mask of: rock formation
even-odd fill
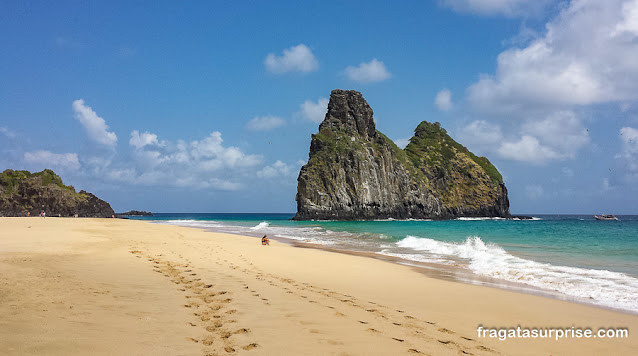
[[[153,214],[152,213],[148,211],[143,211],[131,210],[126,212],[117,214],[115,215],[122,216],[153,216]]]
[[[421,122],[404,151],[376,129],[372,110],[361,94],[355,91],[332,90],[327,113],[316,134],[312,135],[308,163],[302,167],[298,177],[297,208],[296,220],[320,219],[333,220],[377,219],[394,218],[444,219],[465,216],[509,217],[509,203],[501,175],[485,157],[477,157],[451,138],[439,123]]]
[[[76,214],[81,217],[112,217],[114,212],[109,204],[90,193],[83,190],[77,193],[73,187],[64,185],[60,177],[51,170],[46,169],[41,172],[33,173],[26,171],[16,171],[8,169],[0,174],[0,216],[25,216],[29,214],[36,217],[42,210],[46,212],[47,216],[72,216]]]

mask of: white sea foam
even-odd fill
[[[395,253],[389,251],[389,249],[385,249],[381,251],[378,254],[387,256],[400,258],[402,259],[420,262],[432,263],[443,264],[452,264],[450,261],[442,258],[428,257],[422,254],[417,254]]]
[[[264,221],[255,226],[250,228],[250,230],[254,231],[263,230],[263,229],[268,227],[269,225],[269,223]]]
[[[468,264],[468,268],[477,274],[518,283],[522,283],[546,290],[555,291],[600,305],[638,312],[638,279],[616,272],[553,265],[545,263],[541,263],[513,256],[496,244],[486,244],[477,236],[469,237],[462,243],[453,243],[412,236],[408,236],[395,244],[400,247],[431,253],[433,258],[445,258],[464,261]]]
[[[188,227],[211,228],[222,227],[224,225],[216,221],[208,220],[158,220],[154,221],[161,224],[165,224],[183,226]]]

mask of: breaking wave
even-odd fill
[[[468,237],[463,243],[444,242],[410,235],[397,242],[397,246],[414,250],[427,252],[433,255],[431,259],[439,258],[466,262],[469,269],[478,274],[517,283],[522,283],[542,289],[559,292],[572,297],[583,299],[598,305],[629,310],[638,312],[638,299],[634,296],[638,295],[638,279],[634,278],[622,273],[616,272],[555,265],[537,262],[513,256],[496,244],[484,243],[479,236]]]

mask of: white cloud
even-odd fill
[[[106,125],[105,120],[97,115],[90,107],[85,105],[83,99],[78,99],[73,102],[72,107],[75,114],[75,118],[84,126],[89,136],[98,143],[109,146],[114,146],[117,142],[117,137],[115,133],[107,131],[109,127]]]
[[[553,113],[541,120],[532,120],[523,124],[521,131],[522,137],[518,140],[505,140],[496,151],[504,158],[520,161],[524,161],[536,164],[542,164],[554,160],[562,160],[574,158],[577,152],[587,145],[590,141],[587,130],[583,128],[579,120],[572,112],[566,111]]]
[[[351,80],[363,83],[382,81],[388,79],[392,76],[391,75],[386,68],[383,62],[379,61],[376,58],[371,61],[367,63],[363,62],[358,67],[348,66],[344,72],[347,77]]]
[[[328,98],[319,98],[316,103],[309,100],[303,101],[305,102],[301,104],[299,114],[305,119],[313,122],[320,123],[323,121],[327,112],[327,108],[329,100]]]
[[[500,126],[488,122],[483,120],[477,120],[462,128],[459,133],[460,142],[468,146],[482,145],[489,146],[493,148],[499,146],[503,138]]]
[[[537,185],[529,185],[525,187],[525,193],[529,199],[534,200],[535,200],[539,199],[545,195],[544,190],[541,186]]]
[[[402,138],[394,140],[394,142],[399,148],[404,149],[410,142],[410,138]]]
[[[264,62],[268,71],[277,74],[288,72],[310,72],[318,69],[318,62],[310,49],[305,44],[299,44],[283,51],[283,55],[278,56],[273,53],[268,54]]]
[[[474,13],[482,15],[503,15],[508,17],[527,16],[536,15],[548,5],[552,0],[440,0],[441,4],[461,13]]]
[[[278,159],[275,163],[269,166],[266,166],[257,172],[257,176],[261,178],[272,178],[289,176],[295,173],[292,166],[288,165]]]
[[[254,170],[261,162],[263,157],[244,153],[241,149],[231,146],[224,146],[221,132],[215,131],[205,138],[188,142],[180,140],[174,142],[168,141],[161,141],[153,134],[145,135],[141,133],[139,145],[131,144],[135,149],[133,153],[133,161],[122,164],[105,164],[97,161],[90,165],[94,170],[93,174],[103,176],[111,180],[130,184],[152,186],[166,186],[187,187],[196,189],[236,190],[242,187],[241,181],[255,174]],[[149,142],[153,144],[143,144]]]
[[[588,131],[583,127],[580,118],[572,111],[562,110],[564,111],[551,112],[541,118],[530,118],[521,125],[510,125],[509,133],[504,133],[499,125],[482,120],[472,122],[458,131],[458,135],[461,142],[469,147],[478,148],[484,151],[491,151],[506,159],[541,164],[551,161],[557,161],[574,158],[579,151],[588,146],[590,139]]]
[[[444,111],[449,111],[452,107],[451,96],[451,92],[447,89],[443,89],[437,93],[435,100],[435,104],[439,110]]]
[[[572,111],[558,111],[550,114],[541,120],[531,120],[523,124],[522,133],[539,138],[540,141],[555,151],[558,159],[574,158],[576,153],[590,142],[588,131],[582,125],[579,118]]]
[[[142,148],[148,145],[157,145],[159,144],[156,133],[154,134],[147,132],[140,133],[137,129],[131,132],[131,138],[128,143],[138,149]]]
[[[7,128],[5,127],[0,127],[0,133],[4,135],[9,138],[13,138],[15,137],[15,133]]]
[[[261,157],[256,155],[246,155],[238,147],[224,147],[222,144],[223,140],[220,132],[217,131],[212,133],[205,139],[198,141],[192,141],[190,144],[190,151],[191,161],[196,161],[201,168],[207,171],[212,171],[224,168],[237,168],[254,166],[261,161]],[[183,149],[178,149],[177,156],[179,158],[179,153],[185,153],[187,148],[182,146]]]
[[[59,154],[44,150],[39,150],[37,151],[24,153],[24,159],[26,162],[39,165],[45,168],[48,167],[56,167],[76,170],[80,168],[80,162],[76,153],[69,153]]]
[[[274,129],[281,126],[285,124],[285,120],[281,118],[273,116],[265,116],[263,117],[256,117],[250,120],[246,126],[249,130],[258,131],[266,131]]]
[[[623,20],[619,23],[617,25],[614,32],[614,35],[623,35],[624,33],[628,33],[634,36],[638,35],[638,2],[634,1],[628,1],[623,4],[622,8],[623,16]]]
[[[546,146],[541,145],[537,138],[528,135],[524,135],[517,141],[504,141],[497,151],[503,158],[520,161],[530,162],[536,164],[541,164],[551,160],[555,160],[560,158],[560,155],[550,148]]]
[[[638,21],[638,0],[625,1],[619,0],[573,0],[554,20],[546,24],[546,33],[523,48],[511,48],[498,55],[497,69],[495,75],[485,75],[468,89],[470,101],[478,108],[491,112],[513,112],[534,107],[584,105],[612,102],[620,103],[638,99],[638,32],[634,26]]]

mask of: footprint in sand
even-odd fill
[[[228,353],[230,353],[235,352],[235,349],[229,346],[227,346],[223,349]]]
[[[250,344],[242,347],[242,349],[249,351],[247,350],[251,350],[259,346],[257,343],[252,343]]]

